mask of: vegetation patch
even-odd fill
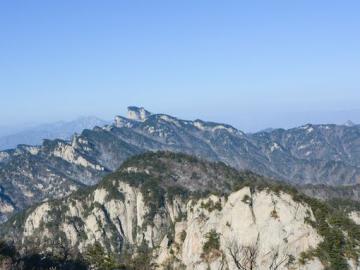
[[[220,199],[216,202],[212,201],[214,200],[208,199],[207,202],[201,202],[200,208],[206,209],[209,212],[211,212],[215,210],[220,211],[222,210],[222,205]]]
[[[185,230],[183,230],[180,235],[180,239],[183,243],[185,241],[187,234]]]
[[[222,255],[221,251],[220,250],[220,234],[218,233],[213,229],[205,235],[205,238],[206,240],[203,246],[203,252],[201,256],[204,259],[208,261],[218,257]]]
[[[277,209],[273,209],[270,214],[271,217],[275,219],[279,219],[279,216],[276,210]]]
[[[252,205],[252,198],[247,194],[245,194],[242,200],[243,203],[247,204]]]

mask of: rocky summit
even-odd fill
[[[41,203],[14,216],[1,226],[1,237],[12,245],[13,254],[8,256],[7,263],[15,267],[30,263],[38,269],[48,269],[43,265],[65,269],[146,269],[190,269],[194,270],[227,269],[359,269],[360,228],[356,223],[359,219],[359,211],[344,212],[297,192],[294,188],[280,184],[250,172],[239,172],[223,163],[206,162],[191,156],[166,152],[144,154],[129,159],[117,170],[92,187],[88,187],[60,200],[51,200]]]
[[[198,120],[190,121],[163,114],[153,114],[143,108],[129,106],[128,117],[116,116],[113,124],[84,130],[81,134],[72,136],[72,140],[45,140],[43,144],[38,146],[20,145],[15,149],[0,151],[0,221],[4,221],[13,213],[36,203],[49,199],[63,197],[84,186],[96,184],[103,176],[114,171],[129,157],[149,151],[165,150],[175,152],[182,152],[212,161],[220,161],[239,170],[250,170],[263,175],[300,185],[307,184],[343,185],[357,184],[360,179],[360,125],[306,125],[288,130],[278,129],[251,134],[247,134],[229,125]]]

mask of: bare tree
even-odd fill
[[[285,252],[282,252],[280,255],[279,249],[274,249],[275,251],[273,252],[272,259],[271,263],[269,267],[269,270],[279,270],[282,265],[287,264],[289,263],[290,255]]]
[[[249,245],[239,245],[239,243],[232,241],[228,247],[228,251],[237,269],[242,270],[253,270],[257,269],[257,258],[259,253],[258,242],[259,236],[256,242],[256,243]]]
[[[218,268],[218,270],[227,270],[229,269],[225,254],[223,253],[222,252],[222,256],[220,264]]]
[[[231,241],[227,248],[229,254],[233,262],[237,269],[242,270],[255,270],[260,268],[265,270],[265,267],[260,267],[257,263],[257,259],[259,255],[259,234],[256,241],[254,244],[246,245],[241,245],[235,240]],[[290,266],[295,260],[294,256],[288,253],[286,248],[280,252],[279,247],[275,247],[271,250],[273,250],[270,254],[271,262],[268,268],[270,270],[277,270],[281,269],[286,266]]]

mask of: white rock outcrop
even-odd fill
[[[349,218],[354,221],[357,225],[360,225],[360,212],[358,211],[351,211],[349,214]]]
[[[237,269],[230,250],[240,250],[244,247],[255,247],[257,251],[256,263],[257,269],[267,269],[274,260],[284,259],[284,263],[277,269],[306,269],[310,270],[323,269],[322,265],[316,258],[305,265],[299,265],[298,260],[301,253],[317,246],[323,240],[312,227],[304,222],[305,218],[314,219],[311,210],[307,205],[294,201],[291,196],[285,193],[276,194],[266,190],[256,192],[252,194],[247,186],[225,198],[212,195],[206,198],[186,202],[176,197],[166,202],[164,207],[158,210],[150,223],[146,222],[149,209],[140,190],[120,181],[116,190],[124,196],[120,198],[111,198],[109,190],[100,187],[94,190],[91,195],[81,200],[67,199],[67,207],[60,220],[65,220],[58,224],[58,229],[66,235],[69,244],[83,252],[88,245],[98,241],[106,248],[110,245],[112,251],[116,252],[118,247],[124,242],[133,245],[140,245],[145,239],[149,246],[154,248],[154,259],[161,269],[169,265],[175,269],[183,267],[189,270],[197,270],[218,269],[225,265],[229,269]],[[44,203],[37,207],[26,219],[24,231],[24,240],[28,237],[43,237],[37,234],[51,218],[49,213],[54,206]],[[219,247],[207,254],[203,253],[209,231],[219,235]],[[168,236],[173,227],[174,240],[169,242]],[[51,237],[50,232],[46,230],[42,234]],[[290,258],[294,259],[291,265],[286,265]],[[82,238],[81,232],[87,236]],[[77,218],[79,222],[73,222]]]
[[[152,114],[148,111],[144,109],[146,108],[140,107],[128,107],[127,117],[132,120],[140,121],[144,121]]]
[[[300,253],[316,247],[322,239],[312,227],[303,222],[311,211],[307,206],[294,202],[290,196],[284,193],[277,195],[264,191],[251,195],[249,188],[245,188],[230,195],[227,199],[214,196],[201,200],[194,205],[191,201],[187,207],[187,220],[175,227],[175,234],[179,235],[183,230],[186,236],[178,254],[174,255],[189,269],[199,270],[218,269],[220,265],[225,265],[232,269],[237,269],[230,254],[230,250],[248,246],[256,247],[258,254],[256,262],[258,269],[268,269],[277,254],[279,258],[293,257],[298,258]],[[212,231],[218,233],[220,238],[220,247],[217,253],[214,253],[210,259],[204,261],[203,247],[206,241],[206,234]],[[294,269],[322,269],[323,267],[319,261],[315,260],[307,265],[293,265]],[[208,211],[203,207],[210,201],[221,203],[221,210]],[[251,206],[243,201],[246,196],[254,198]],[[162,254],[159,258],[163,264],[168,258]],[[278,269],[285,269],[285,263]],[[161,252],[167,253],[166,249]]]
[[[64,143],[59,143],[57,147],[54,150],[52,154],[53,155],[57,157],[61,158],[68,162],[85,167],[85,168],[89,167],[95,170],[102,171],[105,169],[101,165],[95,164],[89,161],[85,158],[77,153],[76,150],[73,145],[71,145]]]

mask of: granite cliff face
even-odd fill
[[[0,152],[0,220],[4,220],[13,212],[50,198],[60,198],[85,185],[94,185],[105,175],[115,170],[129,157],[148,151],[156,151],[163,150],[186,153],[213,161],[221,161],[240,170],[250,170],[263,175],[297,184],[310,184],[343,185],[359,183],[360,173],[360,127],[356,125],[352,126],[320,125],[306,125],[302,127],[286,130],[279,129],[268,132],[261,132],[254,134],[246,134],[229,125],[198,120],[192,121],[182,120],[165,114],[152,114],[143,108],[129,107],[128,118],[116,116],[114,124],[83,131],[80,135],[74,135],[71,141],[59,140],[46,140],[41,146],[31,146],[21,145],[14,149]]]
[[[95,245],[114,257],[120,264],[130,260],[124,256],[136,257],[145,246],[151,268],[137,268],[142,269],[323,269],[356,269],[359,262],[358,251],[360,236],[353,233],[360,232],[360,227],[344,216],[333,221],[336,215],[328,206],[302,195],[291,189],[267,183],[265,178],[251,173],[240,173],[220,163],[208,163],[186,155],[160,152],[146,154],[130,159],[116,172],[108,176],[97,185],[75,193],[61,200],[44,202],[15,216],[2,226],[2,236],[14,242],[22,254],[26,255],[29,250],[45,254],[49,253],[67,257],[83,255]],[[337,252],[333,259],[331,252]],[[335,237],[337,232],[339,239]]]

